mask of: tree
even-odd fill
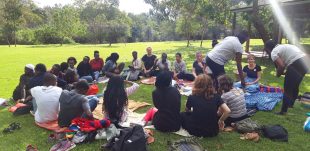
[[[112,43],[115,43],[122,38],[130,36],[129,35],[129,25],[125,22],[121,20],[112,20],[108,22],[107,22],[105,26],[105,30],[104,30],[106,33],[106,39],[109,43],[109,47],[110,45],[111,47]]]
[[[63,44],[65,36],[66,37],[71,38],[76,35],[79,34],[83,33],[85,30],[85,25],[83,25],[80,21],[79,14],[75,9],[75,8],[69,6],[65,6],[61,8],[56,8],[53,13],[53,17],[52,24],[54,28],[57,32],[58,34],[61,38],[61,45]]]
[[[4,0],[3,17],[4,24],[3,25],[2,31],[5,36],[10,48],[11,42],[14,38],[14,43],[16,48],[16,33],[19,28],[21,22],[22,12],[22,4],[20,0]]]

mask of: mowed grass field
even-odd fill
[[[127,65],[132,61],[131,52],[134,50],[138,51],[139,59],[145,54],[145,48],[150,45],[153,49],[153,52],[158,56],[164,52],[168,54],[169,60],[173,61],[176,52],[182,52],[184,61],[186,61],[188,70],[190,70],[195,57],[195,52],[199,50],[206,54],[211,48],[211,41],[205,41],[202,48],[199,47],[199,42],[192,42],[191,47],[186,47],[186,42],[152,42],[123,44],[114,44],[110,47],[106,45],[65,45],[61,47],[57,45],[17,46],[17,47],[0,46],[0,98],[10,98],[15,87],[19,81],[19,77],[23,72],[25,64],[32,63],[32,64],[43,63],[50,69],[53,64],[64,62],[68,57],[73,56],[80,62],[85,55],[92,57],[94,50],[99,50],[101,57],[105,58],[112,52],[118,52],[120,56],[119,62],[126,62]],[[255,120],[261,124],[280,124],[288,130],[289,136],[289,143],[276,142],[263,138],[257,143],[238,139],[241,135],[236,132],[229,133],[221,132],[216,138],[199,138],[199,142],[209,151],[216,150],[227,150],[232,151],[243,150],[275,150],[279,151],[296,150],[309,150],[310,146],[310,134],[303,131],[302,127],[306,118],[305,113],[309,112],[309,109],[304,109],[300,103],[296,102],[294,108],[289,110],[289,114],[285,116],[279,116],[275,115],[271,112],[257,112],[253,118]],[[30,144],[37,146],[40,151],[48,150],[53,144],[47,143],[47,137],[51,132],[37,127],[34,123],[34,119],[30,114],[16,117],[9,113],[6,108],[0,107],[0,129],[1,131],[12,122],[20,122],[22,128],[10,134],[2,134],[0,131],[0,150],[6,151],[25,150],[26,146]],[[263,74],[261,83],[274,86],[283,86],[283,77],[279,78],[275,77],[275,69],[271,60],[256,58],[257,64],[261,65],[263,69]],[[155,142],[149,145],[149,150],[156,151],[167,150],[167,141],[179,140],[183,137],[170,133],[162,133],[155,130]],[[128,98],[138,101],[152,102],[151,94],[155,87],[151,86],[141,85],[138,91]],[[78,145],[74,150],[86,151],[99,150],[101,145],[106,142],[103,140],[98,140],[92,143]],[[302,82],[299,93],[310,92],[310,76],[308,74]],[[233,60],[225,67],[227,74],[233,77],[233,70],[237,69]],[[251,48],[257,49],[262,47],[262,40],[252,40],[251,44]],[[186,101],[186,97],[182,96],[182,110],[183,112]],[[149,107],[138,110],[141,113],[146,111]],[[279,103],[274,111],[278,111],[281,105]],[[246,65],[246,60],[244,55],[243,65]],[[304,42],[310,44],[309,39]],[[306,47],[308,53],[310,47]]]

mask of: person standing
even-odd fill
[[[304,52],[303,52],[296,46],[288,44],[278,45],[277,45],[275,41],[271,40],[270,40],[266,42],[265,47],[265,51],[268,53],[275,65],[277,73],[276,76],[279,77],[282,75],[285,75],[284,82],[284,92],[283,101],[281,109],[281,111],[275,114],[283,115],[287,113],[289,107],[293,107],[294,103],[298,96],[299,90],[299,86],[305,75],[305,74],[309,73],[310,69],[309,60]],[[286,72],[283,71],[286,69]]]
[[[245,82],[243,76],[241,61],[242,61],[242,55],[243,51],[242,44],[248,40],[249,36],[247,32],[243,31],[236,36],[229,36],[225,38],[219,43],[207,54],[206,61],[207,64],[211,70],[213,74],[213,78],[215,82],[217,78],[217,77],[223,74],[225,74],[225,68],[224,70],[225,63],[226,65],[229,60],[235,59],[237,64],[238,73],[241,81],[242,86],[245,86]],[[217,81],[215,85],[217,89]]]

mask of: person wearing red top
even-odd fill
[[[95,76],[95,80],[98,80],[99,74],[100,76],[100,71],[101,71],[104,65],[104,62],[102,58],[100,58],[99,53],[99,51],[95,50],[94,53],[94,60],[93,58],[90,62],[90,64]]]

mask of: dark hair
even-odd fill
[[[90,60],[90,57],[88,56],[84,56],[83,60],[84,58],[88,58],[86,59]]]
[[[171,72],[167,71],[161,71],[158,75],[156,79],[155,85],[157,89],[169,87],[171,84],[172,80],[172,76]]]
[[[80,91],[85,91],[89,89],[89,86],[86,80],[81,80],[77,82],[75,86],[75,90],[76,89]]]
[[[213,39],[212,42],[212,48],[216,47],[214,46],[216,45],[220,42],[217,41],[217,39]]]
[[[113,122],[117,122],[122,119],[121,118],[123,113],[124,108],[128,103],[128,99],[124,86],[124,80],[119,76],[112,76],[109,80],[107,87],[104,93],[104,106],[103,110],[107,113],[109,117]],[[115,121],[112,120],[117,120]]]
[[[63,73],[64,72],[68,69],[68,63],[66,62],[62,62],[60,65],[60,69]]]
[[[57,82],[57,79],[55,75],[50,73],[45,73],[44,78],[43,76],[43,81],[44,85],[48,86],[51,85],[52,85]]]
[[[106,62],[110,60],[114,62],[115,64],[116,62],[119,58],[119,57],[118,53],[111,53],[111,54],[107,59],[106,57]]]
[[[219,87],[218,93],[220,93],[220,95],[223,91],[225,92],[229,92],[233,87],[233,80],[228,76],[224,74],[225,75],[222,75],[217,78]]]
[[[47,70],[45,65],[41,63],[37,64],[35,67],[35,71],[39,71],[41,73],[45,73]]]
[[[61,66],[59,64],[55,64],[51,67],[54,68],[54,66],[56,70],[57,68],[57,71],[61,71]]]
[[[74,57],[70,57],[67,59],[67,63],[69,63],[70,60],[73,60],[75,65],[77,62],[76,58]]]
[[[137,51],[133,51],[132,54],[138,54]]]
[[[243,30],[244,31],[242,31],[236,36],[239,40],[242,45],[245,41],[247,41],[249,37],[248,32]]]
[[[69,84],[71,84],[75,82],[77,82],[75,78],[77,76],[76,72],[71,70],[67,70],[64,76],[64,80]]]
[[[268,40],[265,44],[265,49],[268,48],[266,49],[273,50],[277,44],[274,40]]]
[[[99,53],[99,52],[100,51],[96,50],[95,49],[94,54]]]
[[[176,55],[180,57],[182,57],[181,53],[177,52]]]

